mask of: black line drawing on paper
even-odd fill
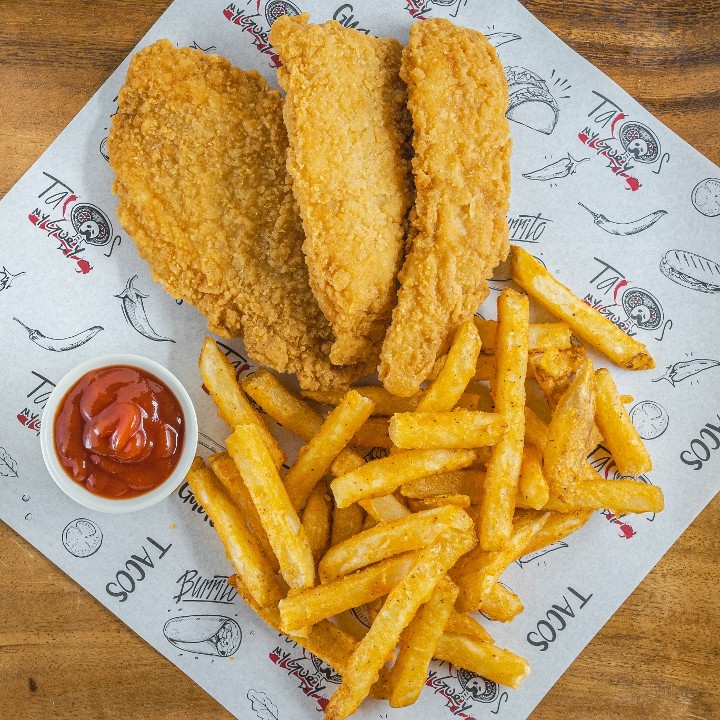
[[[79,237],[86,243],[93,246],[104,246],[111,243],[109,251],[104,255],[110,257],[116,245],[120,245],[122,240],[120,235],[114,236],[112,224],[107,215],[99,208],[89,203],[78,203],[72,209],[70,215],[70,221]]]
[[[202,432],[198,432],[198,444],[210,451],[211,454],[226,452],[226,448],[208,435]]]
[[[559,116],[559,105],[545,81],[534,72],[519,66],[513,66],[504,68],[509,88],[509,103],[506,115],[508,119],[547,135],[552,133],[557,123]]]
[[[656,330],[663,324],[664,312],[658,300],[649,292],[641,288],[629,288],[624,291],[621,302],[624,309],[628,316],[628,327],[627,332],[629,332],[636,326],[646,330]]]
[[[86,518],[78,518],[67,524],[62,533],[62,543],[66,550],[72,555],[78,558],[84,558],[89,557],[96,553],[100,548],[103,540],[103,534],[99,526],[94,522]]]
[[[562,78],[556,75],[556,71],[553,69],[551,73],[550,80],[555,87],[561,92],[567,92],[573,87],[566,78]],[[562,99],[568,99],[571,97],[568,95],[560,95],[559,98]]]
[[[189,653],[206,655],[218,657],[228,657],[234,655],[240,647],[242,640],[242,632],[240,626],[234,619],[220,615],[190,615],[172,618],[166,621],[163,627],[163,633],[168,641],[176,647]]]
[[[429,0],[434,5],[444,7],[453,7],[454,5],[454,10],[450,14],[451,17],[457,17],[458,14],[461,7],[467,4],[468,0]]]
[[[558,541],[539,550],[527,554],[523,556],[516,561],[520,568],[522,568],[526,565],[530,564],[537,560],[541,557],[553,551],[560,549],[569,547],[568,544],[562,541]]]
[[[109,155],[108,151],[107,146],[108,137],[106,135],[101,141],[99,146],[99,150],[103,158],[109,163]]]
[[[603,214],[595,212],[579,201],[578,204],[593,216],[595,224],[607,233],[620,236],[629,236],[646,230],[667,214],[666,210],[658,210],[636,220],[628,222],[620,222],[612,221]]]
[[[716,178],[706,178],[697,184],[694,188],[691,194],[691,201],[696,210],[706,217],[715,217],[720,216],[720,179]]]
[[[277,707],[265,693],[250,689],[246,695],[251,704],[251,708],[255,713],[259,720],[279,720],[278,710]]]
[[[154,330],[149,321],[144,306],[144,300],[149,297],[134,286],[134,282],[138,276],[134,275],[127,282],[125,289],[120,294],[113,296],[122,300],[122,309],[127,323],[138,333],[151,340],[159,342],[176,342],[170,338],[161,336]]]
[[[272,26],[273,22],[279,17],[285,15],[295,16],[300,15],[300,10],[293,3],[288,0],[268,0],[265,9],[265,17],[269,26]]]
[[[465,669],[456,669],[448,663],[441,662],[432,665],[425,683],[434,693],[445,699],[446,707],[454,709],[465,706],[469,706],[470,701],[496,704],[495,709],[491,709],[491,714],[497,715],[501,704],[509,699],[508,693],[500,690],[496,683]]]
[[[667,430],[669,423],[669,415],[663,406],[656,402],[651,400],[644,400],[635,404],[631,409],[629,414],[632,422],[641,438],[645,440],[651,440],[660,437]]]
[[[668,279],[681,286],[700,292],[711,294],[720,293],[720,264],[704,257],[688,251],[677,249],[666,251],[660,261],[659,269]]]
[[[13,279],[20,276],[27,274],[23,271],[18,273],[11,273],[3,264],[1,272],[0,270],[0,291],[7,290],[11,288]]]
[[[578,165],[590,159],[584,158],[576,160],[568,153],[566,158],[563,158],[539,169],[523,174],[523,177],[530,180],[545,181],[563,178],[575,173]]]
[[[24,494],[21,496],[21,500],[24,502],[29,502],[30,498],[30,496],[26,494]]]
[[[206,54],[216,50],[216,46],[213,45],[206,48],[201,47],[197,42],[198,41],[193,40],[192,44],[190,46],[191,49],[197,49],[201,51]]]
[[[642,123],[635,121],[626,121],[621,125],[618,133],[618,137],[625,151],[629,153],[639,162],[650,164],[654,163],[660,158],[661,150],[660,141],[653,131]]]
[[[513,41],[522,39],[521,36],[514,33],[500,32],[493,32],[486,35],[487,40],[496,48]]]
[[[658,382],[662,380],[667,380],[674,387],[678,383],[699,373],[720,365],[720,361],[711,359],[695,359],[687,361],[679,361],[667,367],[664,375],[651,381]]]
[[[4,447],[0,447],[0,476],[5,477],[18,477],[17,462]]]
[[[92,339],[96,334],[104,329],[102,326],[93,326],[71,336],[60,338],[55,338],[47,336],[38,330],[30,327],[14,316],[13,319],[27,331],[30,340],[41,348],[55,352],[63,352],[74,349],[83,345]]]

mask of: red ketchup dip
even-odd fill
[[[131,366],[111,366],[88,372],[70,389],[61,402],[54,421],[54,440],[57,457],[68,476],[95,494],[108,498],[132,498],[148,492],[164,482],[176,467],[182,452],[185,422],[180,404],[170,389],[151,373]]]

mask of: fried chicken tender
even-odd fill
[[[135,54],[122,88],[108,141],[110,164],[116,175],[114,190],[119,199],[118,218],[151,268],[154,277],[173,296],[193,304],[206,316],[210,330],[226,338],[242,336],[249,356],[282,372],[295,372],[304,388],[314,389],[347,383],[361,372],[356,368],[334,368],[328,360],[333,334],[310,289],[307,271],[302,253],[303,231],[286,169],[287,137],[282,118],[282,100],[278,91],[272,91],[257,72],[243,72],[223,58],[187,48],[178,49],[164,39]]]
[[[282,16],[273,23],[269,37],[284,65],[278,71],[278,81],[287,94],[283,112],[289,137],[288,166],[307,237],[303,246],[309,270],[311,287],[337,338],[330,353],[331,362],[345,364],[371,359],[377,361],[396,295],[396,276],[402,262],[408,210],[412,203],[409,153],[410,116],[407,110],[407,90],[399,75],[402,47],[396,39],[379,39],[342,26],[334,20],[320,25],[307,24],[308,16]]]
[[[408,255],[399,276],[400,284],[397,304],[382,349],[379,375],[387,390],[399,396],[415,395],[451,335],[464,320],[470,319],[489,292],[486,281],[497,264],[509,251],[506,215],[509,203],[511,142],[505,113],[508,102],[507,81],[495,50],[481,33],[457,26],[444,19],[431,19],[412,25],[409,43],[403,54],[401,76],[407,84],[414,131],[413,144],[415,153],[412,164],[417,192]]]

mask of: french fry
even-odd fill
[[[391,556],[419,549],[432,543],[442,531],[448,528],[469,532],[473,527],[472,519],[460,508],[449,506],[412,514],[396,520],[381,523],[331,548],[322,559],[317,572],[322,583],[327,583],[367,565],[378,562]]]
[[[543,456],[543,471],[549,487],[551,495],[562,500],[566,500],[585,462],[590,438],[594,426],[595,404],[595,376],[591,361],[587,360],[568,389],[563,395],[554,411],[548,430],[548,437]]]
[[[389,423],[389,435],[395,446],[401,449],[462,449],[493,445],[499,441],[506,429],[506,420],[498,414],[461,409],[457,409],[447,412],[422,412],[395,414]]]
[[[516,501],[518,507],[525,508],[540,509],[544,507],[549,498],[549,488],[542,470],[542,453],[535,445],[525,445],[520,470]]]
[[[354,445],[363,448],[371,448],[376,447],[389,448],[393,445],[388,433],[389,419],[384,417],[375,417],[367,420],[354,435],[352,442]]]
[[[554,349],[541,353],[534,354],[529,357],[528,372],[536,381],[545,395],[550,406],[554,408],[562,395],[567,389],[570,383],[572,374],[578,371],[587,358],[584,347],[580,345],[574,345],[562,351]]]
[[[586,509],[591,510],[607,509],[617,514],[626,513],[656,513],[664,510],[664,498],[661,488],[636,480],[606,480],[601,478],[596,480],[582,480],[577,483],[568,497],[561,499],[551,496],[544,508],[565,513]]]
[[[316,565],[326,552],[329,546],[331,528],[332,504],[327,487],[324,481],[320,480],[313,489],[304,508],[302,516],[302,524],[312,551],[313,559]]]
[[[439,641],[435,656],[436,658],[450,663],[457,668],[463,668],[495,682],[513,688],[517,688],[529,673],[530,669],[529,663],[524,659],[508,650],[500,648],[491,643],[472,639],[466,636],[445,632]]]
[[[404,517],[410,514],[406,506],[391,493],[389,494],[372,498],[364,498],[359,500],[358,504],[363,508],[370,518],[374,519],[376,522],[389,521]]]
[[[453,506],[461,508],[468,508],[472,505],[470,496],[463,494],[452,494],[450,495],[441,495],[433,497],[420,499],[409,499],[408,502],[411,510],[415,512],[448,506]]]
[[[413,412],[417,407],[419,396],[405,397],[398,397],[391,394],[382,386],[366,385],[351,388],[374,402],[373,416],[390,416],[398,412]],[[338,405],[345,394],[339,390],[317,391],[303,390],[303,396],[325,405]]]
[[[537,415],[530,407],[526,406],[524,410],[525,414],[525,444],[531,443],[542,452],[544,452],[547,442],[548,427],[546,423],[537,416]]]
[[[503,622],[510,622],[519,614],[523,611],[524,607],[523,603],[517,595],[502,584],[496,582],[487,596],[480,605],[479,610],[493,620]]]
[[[368,694],[380,671],[398,641],[400,634],[413,618],[418,608],[430,594],[439,580],[456,561],[459,557],[469,551],[477,541],[473,535],[446,530],[436,542],[419,552],[418,560],[408,575],[391,590],[380,613],[363,639],[358,643],[345,672],[342,683],[330,700],[326,709],[326,720],[343,720],[353,713]]]
[[[315,574],[312,553],[306,534],[289,498],[260,434],[254,425],[239,425],[227,441],[228,449],[249,491],[279,563],[282,576],[292,589],[312,586]]]
[[[482,486],[484,479],[484,473],[479,470],[458,470],[424,477],[402,485],[399,492],[407,498],[422,499],[445,495],[462,494],[470,496],[472,502],[477,502],[479,498],[477,488]]]
[[[523,551],[524,556],[538,551],[547,546],[562,540],[583,526],[589,519],[592,514],[591,510],[580,510],[566,513],[551,512],[550,516],[543,526],[532,537]]]
[[[470,320],[461,324],[456,332],[451,346],[444,363],[437,376],[422,396],[417,406],[417,412],[446,412],[452,410],[460,399],[469,381],[473,378],[477,358],[480,351],[480,338],[475,324]]]
[[[529,353],[542,352],[552,349],[562,350],[570,347],[572,342],[572,332],[568,324],[555,322],[551,323],[529,324],[528,349]],[[481,352],[485,354],[493,354],[495,349],[497,321],[485,320],[476,316],[474,320],[479,332],[482,345]]]
[[[493,643],[494,641],[492,637],[484,627],[476,620],[471,616],[465,613],[452,612],[446,626],[445,632],[462,635],[478,640]]]
[[[285,487],[291,502],[296,511],[301,510],[314,486],[330,467],[335,459],[370,415],[373,407],[373,402],[351,389],[342,401],[329,415],[318,431],[300,451],[295,462],[286,474]]]
[[[282,631],[292,633],[349,609],[362,605],[386,594],[410,571],[418,558],[418,554],[413,552],[394,556],[329,583],[302,590],[293,591],[279,602]]]
[[[577,336],[597,349],[621,367],[631,370],[654,369],[655,364],[645,345],[625,333],[595,309],[586,304],[552,276],[543,266],[525,250],[517,246],[511,246],[511,262],[513,279],[542,306],[556,317],[566,322]]]
[[[216,405],[220,416],[233,431],[236,426],[243,424],[255,424],[270,452],[276,467],[280,467],[287,460],[285,455],[259,413],[250,403],[237,381],[233,367],[212,338],[205,338],[199,358],[199,368],[203,382]]]
[[[357,504],[353,504],[345,508],[341,508],[333,507],[333,511],[330,543],[332,547],[361,532],[365,513],[361,506]]]
[[[330,485],[338,507],[346,507],[352,503],[368,498],[376,498],[391,493],[402,484],[430,474],[458,469],[468,466],[475,458],[475,453],[470,450],[411,450],[368,463],[357,470],[335,478]]]
[[[208,457],[208,463],[230,497],[240,510],[247,526],[254,536],[275,572],[279,571],[279,563],[270,544],[258,513],[251,496],[232,458],[226,453],[219,453]]]
[[[454,409],[461,409],[473,411],[478,411],[482,399],[480,395],[475,393],[465,392],[457,402]]]
[[[529,302],[527,296],[506,288],[498,298],[498,322],[496,344],[497,371],[494,387],[496,412],[506,421],[506,429],[493,449],[487,468],[483,489],[483,496],[478,517],[478,536],[482,547],[487,550],[499,550],[507,541],[512,531],[513,517],[524,442],[525,404],[525,385],[528,357]]]
[[[524,554],[524,550],[529,541],[543,526],[549,518],[549,513],[538,513],[531,511],[521,511],[517,513],[509,540],[502,549],[495,551],[486,551],[479,545],[464,558],[458,567],[453,568],[451,576],[461,590],[455,607],[461,612],[469,612],[477,610],[488,596],[506,568]]]
[[[211,470],[207,467],[202,459],[196,457],[187,475],[187,480],[196,498],[212,521],[224,545],[228,558],[237,572],[243,576],[249,592],[260,606],[265,607],[276,605],[283,596],[271,565],[262,552],[256,540],[247,528],[239,509],[232,502]]]
[[[427,678],[428,666],[437,648],[438,642],[453,611],[453,605],[458,593],[458,587],[444,575],[438,582],[429,599],[419,608],[411,621],[400,636],[399,650],[390,673],[389,684],[389,702],[392,707],[404,707],[416,702]]]
[[[496,373],[496,359],[494,354],[488,355],[480,354],[477,360],[474,373],[471,381],[490,381],[494,380]]]
[[[632,422],[609,372],[603,368],[595,372],[596,388],[595,420],[603,436],[605,444],[612,456],[620,473],[624,475],[638,476],[653,469],[650,456]]]

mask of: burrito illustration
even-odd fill
[[[163,633],[170,643],[182,650],[192,653],[223,657],[234,655],[240,647],[242,636],[241,628],[235,620],[224,616],[216,615],[192,615],[172,618],[166,622],[163,628]]]
[[[666,251],[660,262],[660,270],[666,277],[679,285],[704,293],[720,293],[720,264],[691,252],[677,249]]]
[[[545,134],[551,134],[557,122],[559,113],[559,107],[556,100],[551,93],[545,81],[535,73],[522,67],[515,66],[505,68],[509,94],[509,104],[506,115],[508,119],[536,130]]]

